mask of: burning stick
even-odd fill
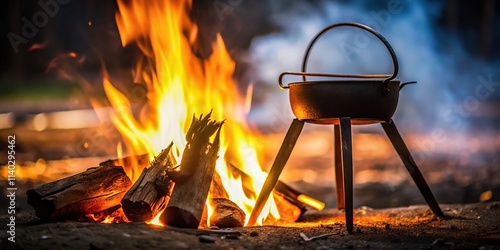
[[[123,207],[124,212],[128,219],[132,221],[147,221],[153,219],[156,214],[165,208],[172,190],[173,184],[167,175],[167,171],[173,169],[173,161],[170,154],[173,143],[172,143],[158,155],[148,168],[143,169],[141,175],[124,197],[121,202]]]
[[[273,191],[275,196],[279,195],[294,205],[298,207],[305,212],[305,206],[308,206],[320,211],[324,208],[325,204],[318,200],[304,194],[292,188],[288,185],[279,180],[278,180],[276,185]],[[241,176],[243,182],[250,181],[252,177],[251,177],[246,173],[241,170],[237,167],[229,163],[228,168],[231,172],[232,170],[233,175]],[[246,190],[249,188],[245,188],[245,192],[250,192],[250,190]]]
[[[210,186],[213,178],[220,140],[220,132],[223,122],[210,121],[211,113],[204,117],[200,115],[200,118],[193,117],[193,121],[186,135],[187,144],[184,150],[181,162],[181,171],[177,172],[170,172],[171,179],[176,183],[167,207],[159,219],[165,224],[171,226],[193,228],[197,228],[200,222]],[[209,138],[216,133],[213,143],[209,143]]]
[[[81,173],[36,187],[27,191],[28,202],[35,210],[36,215],[42,219],[58,220],[72,218],[89,214],[100,212],[120,204],[120,201],[132,184],[130,180],[125,173],[122,167],[118,166],[105,166],[90,168]]]

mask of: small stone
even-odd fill
[[[252,231],[251,233],[250,231],[250,236],[253,237],[257,237],[259,235],[257,231]]]
[[[129,238],[131,237],[131,235],[127,233],[122,233],[123,236]]]
[[[51,237],[47,235],[43,235],[39,238],[43,240],[51,238]]]
[[[199,242],[204,243],[213,243],[215,242],[215,238],[207,235],[201,235],[197,237],[199,238]]]
[[[390,224],[385,224],[384,229],[389,230],[391,230],[391,228]]]
[[[366,206],[361,206],[359,209],[363,211],[373,211],[374,209],[370,207]]]

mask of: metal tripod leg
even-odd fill
[[[425,200],[435,215],[441,217],[445,217],[440,208],[438,203],[435,198],[420,171],[411,154],[406,146],[393,121],[386,123],[381,123],[384,130],[404,164],[418,188],[424,197]]]
[[[337,202],[337,206],[338,210],[345,209],[344,190],[344,185],[343,172],[342,159],[341,138],[340,125],[334,125],[334,162],[335,172],[336,188]]]
[[[265,204],[268,199],[270,194],[274,188],[283,169],[285,165],[288,160],[290,155],[301,132],[304,125],[304,122],[297,119],[294,119],[291,124],[283,142],[275,159],[275,160],[258,197],[249,219],[248,226],[252,226],[256,224],[258,218]]]
[[[342,155],[344,178],[345,200],[345,215],[347,230],[351,234],[353,230],[353,180],[352,157],[352,149],[351,126],[351,119],[348,117],[342,117],[340,120],[340,124],[342,144]]]

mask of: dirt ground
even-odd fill
[[[6,231],[2,232],[1,249],[500,249],[500,202],[442,205],[443,212],[450,218],[444,219],[436,218],[425,205],[385,209],[374,209],[363,207],[355,210],[355,229],[353,235],[346,232],[343,213],[334,209],[318,212],[306,213],[300,223],[255,227],[235,228],[228,232],[241,235],[233,236],[224,234],[208,233],[204,230],[184,229],[154,226],[141,223],[105,224],[69,221],[54,223],[40,223],[32,213],[25,212],[16,215],[15,244],[7,241]],[[330,235],[308,241],[304,239],[301,233],[309,238],[325,234]],[[8,217],[3,214],[0,218],[2,225],[8,224]]]
[[[354,136],[354,198],[356,210],[354,235],[345,231],[344,214],[334,209],[318,212],[307,212],[300,223],[234,229],[232,233],[239,232],[240,236],[235,237],[217,234],[200,236],[201,231],[151,226],[143,223],[121,224],[107,224],[76,222],[40,223],[34,215],[33,210],[26,202],[26,195],[20,195],[16,201],[16,244],[10,244],[7,240],[7,229],[0,232],[0,249],[213,249],[474,249],[500,249],[500,162],[498,158],[500,146],[500,136],[487,134],[474,139],[438,145],[433,152],[419,150],[423,136],[404,136],[415,156],[421,170],[439,202],[446,205],[440,206],[450,218],[445,220],[434,217],[426,206],[407,206],[411,204],[424,204],[423,199],[385,136],[377,133],[362,133],[358,131]],[[28,189],[84,170],[110,158],[110,152],[96,148],[85,152],[77,151],[82,131],[72,131],[69,136],[53,136],[59,131],[49,131],[29,134],[25,131],[14,131],[0,130],[0,135],[11,133],[24,135],[18,139],[16,159],[20,164],[16,171],[16,181],[17,193],[24,194]],[[328,209],[336,206],[332,135],[332,130],[306,130],[299,141],[280,179],[298,190],[326,203]],[[266,149],[266,162],[272,162],[283,138],[283,134],[266,135],[263,140]],[[6,182],[0,182],[0,208],[8,205]],[[4,225],[8,224],[7,209],[1,209],[0,222]],[[326,234],[332,235],[306,242],[299,233],[310,237]],[[1,174],[7,173],[4,162],[0,162]],[[114,149],[105,143],[101,143],[103,148]],[[481,200],[488,200],[492,202],[476,203]]]

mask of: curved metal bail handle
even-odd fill
[[[382,83],[383,93],[386,94],[390,91],[388,84],[390,80],[394,79],[398,73],[399,67],[398,61],[395,53],[392,47],[386,39],[381,34],[370,27],[366,25],[358,23],[350,22],[345,22],[343,23],[339,23],[331,25],[325,28],[315,36],[308,46],[305,54],[304,55],[302,66],[302,72],[306,72],[307,63],[310,52],[313,46],[318,39],[329,30],[342,26],[349,26],[359,28],[369,32],[376,36],[380,41],[382,41],[390,53],[393,63],[394,68],[394,72],[389,78],[385,79]],[[306,82],[306,75],[303,75],[303,81]]]
[[[341,74],[333,74],[321,73],[299,72],[284,72],[282,73],[281,73],[278,80],[278,84],[281,89],[285,90],[289,88],[289,86],[283,84],[283,78],[288,75],[301,76],[305,79],[305,76],[324,77],[328,77],[347,78],[360,78],[365,79],[370,78],[368,79],[379,78],[386,78],[392,76],[389,74],[380,74],[376,75],[376,74],[365,75]]]

